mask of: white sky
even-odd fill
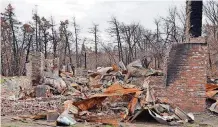
[[[179,8],[184,7],[185,3],[185,0],[175,1],[176,0],[160,1],[149,1],[143,0],[145,1],[124,0],[126,1],[120,0],[79,0],[1,0],[1,6],[0,11],[3,12],[5,7],[10,3],[14,6],[17,19],[24,23],[32,21],[32,14],[37,4],[38,15],[46,17],[44,18],[49,18],[53,16],[57,24],[62,20],[68,19],[72,21],[72,17],[75,16],[77,21],[81,28],[81,34],[86,35],[93,23],[99,24],[100,29],[102,38],[106,37],[105,30],[109,25],[107,21],[109,21],[111,16],[116,16],[119,21],[127,23],[135,22],[139,22],[146,28],[153,29],[154,31],[155,27],[154,23],[154,18],[161,16],[167,16],[168,7],[176,5]]]

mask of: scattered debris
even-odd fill
[[[209,109],[210,111],[218,113],[218,102],[216,102],[212,104]]]
[[[76,120],[72,118],[73,117],[68,114],[68,112],[70,111],[66,110],[57,118],[57,124],[60,125],[67,125],[67,126],[76,124]]]
[[[59,113],[55,110],[50,110],[47,112],[47,116],[46,117],[48,122],[55,122],[59,116]]]
[[[76,102],[68,101],[65,103],[69,102],[71,103],[80,109],[78,115],[75,117],[77,118],[84,121],[105,123],[113,125],[117,125],[119,122],[124,121],[132,122],[141,112],[140,113],[137,111],[147,110],[151,116],[159,122],[164,124],[171,125],[176,125],[187,122],[192,122],[194,119],[193,114],[187,114],[183,111],[177,107],[174,111],[170,106],[171,105],[163,104],[155,104],[156,101],[154,95],[153,96],[149,89],[149,84],[147,84],[146,97],[145,96],[147,103],[143,104],[140,103],[140,100],[144,97],[140,95],[144,92],[143,91],[137,88],[123,88],[119,82],[115,82],[114,84],[109,87],[105,89],[103,93],[98,93],[93,95],[86,99]],[[84,111],[89,111],[89,115],[84,115]],[[107,117],[104,115],[107,114]],[[83,112],[82,114],[80,113]]]
[[[189,122],[189,121],[194,121],[193,114],[191,114],[189,113],[189,115],[183,111],[180,108],[176,107],[175,112],[176,115],[181,119],[187,122]],[[191,115],[189,116],[189,115]],[[190,116],[192,116],[190,117]]]
[[[168,104],[159,102],[155,97],[153,88],[150,87],[149,83],[149,76],[158,75],[162,75],[162,72],[157,70],[143,68],[140,60],[136,60],[128,65],[126,67],[123,62],[119,62],[119,65],[112,65],[112,67],[98,67],[96,71],[88,71],[88,76],[75,76],[72,70],[70,65],[64,66],[63,67],[59,75],[55,74],[58,72],[52,70],[52,68],[45,70],[48,71],[41,81],[41,84],[35,87],[35,91],[36,97],[50,97],[54,95],[60,95],[69,96],[71,99],[63,102],[63,111],[49,110],[44,115],[30,116],[27,118],[34,119],[47,119],[48,122],[52,122],[56,121],[58,125],[67,125],[67,126],[76,124],[78,122],[92,122],[104,124],[109,124],[114,126],[118,126],[120,122],[134,122],[135,119],[146,110],[149,115],[154,118],[158,122],[163,124],[172,125],[176,125],[187,122],[190,122],[194,120],[193,114],[186,113],[178,108],[174,109]]]
[[[46,85],[38,85],[38,87],[37,85],[35,89],[36,97],[49,97],[50,95],[50,87]]]

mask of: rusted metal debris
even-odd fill
[[[140,102],[141,99],[146,97],[152,95],[149,90],[145,91],[147,92],[146,96],[141,96],[143,91],[137,88],[123,88],[120,83],[116,82],[109,87],[105,89],[103,93],[98,93],[80,101],[76,101],[68,100],[63,103],[64,111],[57,119],[57,122],[66,125],[71,125],[76,124],[76,120],[79,121],[85,121],[106,124],[110,124],[114,126],[118,126],[120,122],[124,121],[127,122],[131,122],[140,114],[136,111],[143,110],[148,110],[149,114],[160,123],[170,125],[177,125],[185,122],[189,122],[195,120],[186,113],[179,108],[173,109],[167,104],[154,104],[158,101],[152,99],[147,102],[148,103],[142,104]],[[127,100],[125,99],[125,95],[129,95]],[[119,105],[122,101],[123,103]]]
[[[214,101],[208,108],[209,110],[213,112],[218,113],[218,84],[214,83],[208,83],[210,84],[205,84],[206,92],[206,96],[209,100],[210,99]]]
[[[138,60],[130,64],[126,67],[123,62],[119,62],[119,65],[112,65],[112,67],[100,67],[95,71],[88,71],[88,76],[84,77],[77,77],[71,72],[61,71],[58,78],[53,80],[58,82],[52,84],[51,82],[44,82],[49,79],[44,79],[42,84],[51,87],[50,91],[46,89],[43,95],[47,97],[57,94],[66,96],[70,96],[73,100],[68,100],[63,103],[63,112],[49,111],[45,116],[49,122],[56,118],[57,123],[67,125],[73,125],[79,122],[92,122],[106,124],[110,124],[114,126],[118,126],[122,122],[133,122],[145,110],[158,122],[169,125],[176,125],[181,123],[193,121],[194,120],[193,115],[189,115],[180,109],[178,108],[174,109],[168,104],[164,104],[157,100],[154,95],[153,90],[149,85],[149,76],[156,75],[162,75],[161,71],[143,68],[140,61]],[[138,84],[134,84],[133,79],[137,80],[139,77],[147,78],[145,80],[144,83]],[[29,118],[34,119],[34,116],[30,116]],[[48,94],[48,92],[52,94]]]

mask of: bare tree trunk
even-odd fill
[[[125,51],[126,63],[125,62],[126,66],[129,62],[128,52],[127,48],[125,48]]]
[[[78,33],[77,29],[78,31],[77,26],[75,19],[75,16],[73,19],[74,30],[75,34],[75,40],[76,54],[76,67],[79,67],[79,63],[78,50]]]
[[[66,63],[67,51],[68,50],[70,55],[70,51],[69,43],[67,30],[65,25],[67,24],[63,24],[62,28],[63,26],[63,31],[62,31],[65,38],[64,52],[64,57],[63,55],[64,59],[63,62],[64,60],[64,65],[68,64]],[[69,54],[70,59],[71,57]]]
[[[44,37],[44,49],[45,59],[47,59],[47,46],[48,42],[47,38],[46,31],[43,31]]]
[[[18,65],[19,67],[19,60],[18,56],[19,58],[18,54],[17,50],[18,52],[18,46],[15,33],[14,29],[14,25],[12,19],[12,13],[9,13],[9,19],[10,25],[12,32],[12,41],[13,43],[12,42],[13,46],[14,62],[14,70],[13,68],[14,72],[13,70],[13,75],[18,75],[19,69]]]
[[[38,16],[36,11],[36,16],[35,27],[36,31],[35,29],[36,42],[36,51],[39,51],[38,38]]]
[[[87,62],[86,51],[85,54],[85,70],[87,67]]]
[[[67,42],[65,42],[64,53],[64,58],[63,62],[64,60],[64,65],[66,65],[66,61],[67,49]]]
[[[92,26],[90,33],[92,33],[94,35],[94,39],[95,51],[95,66],[97,69],[98,63],[98,31],[99,33],[98,25],[97,24],[93,24],[93,28]]]
[[[70,46],[69,41],[67,36],[67,48],[68,46],[69,57],[71,65],[72,65],[72,56],[70,48]]]
[[[122,60],[123,62],[122,49],[122,48],[120,36],[119,27],[116,19],[114,17],[114,20],[113,18],[115,27],[116,31],[117,41],[118,45],[117,43],[118,47],[118,51],[119,61],[121,61]]]
[[[57,41],[55,37],[55,33],[54,26],[55,26],[52,16],[51,19],[51,25],[52,35],[53,49],[53,58],[56,58],[57,56]]]
[[[38,50],[36,50],[42,52],[42,47],[41,34],[41,30],[39,26],[38,35],[39,33],[38,38],[38,43],[39,47],[38,45]]]

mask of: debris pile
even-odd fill
[[[214,83],[210,83],[205,85],[206,90],[206,94],[209,104],[208,102],[209,106],[208,104],[209,108],[208,109],[213,112],[218,113],[218,83],[217,85],[214,81]]]
[[[154,97],[152,91],[149,87],[147,79],[143,86],[146,86],[146,88],[127,88],[122,87],[121,83],[117,82],[113,83],[112,85],[107,88],[103,89],[103,93],[97,93],[93,95],[89,95],[85,100],[78,96],[75,96],[72,100],[68,100],[63,103],[63,110],[61,114],[61,112],[57,113],[57,111],[47,111],[47,114],[42,115],[42,114],[35,115],[33,116],[29,116],[29,118],[34,119],[47,119],[47,121],[56,121],[56,125],[72,125],[78,122],[91,122],[105,124],[109,124],[114,126],[118,126],[122,122],[134,122],[141,114],[146,113],[156,120],[160,123],[170,125],[177,125],[182,123],[194,121],[194,117],[192,113],[186,113],[179,108],[178,107],[174,109],[169,105],[165,103],[162,103]],[[22,119],[25,116],[21,116]]]
[[[59,75],[51,73],[53,71],[48,72],[44,77],[40,85],[36,86],[35,93],[35,97],[48,97],[53,96],[56,94],[60,94],[65,96],[69,96],[73,99],[68,100],[63,103],[63,109],[61,112],[55,111],[46,111],[48,112],[42,116],[49,121],[56,121],[56,125],[73,125],[79,122],[91,122],[105,124],[109,124],[114,126],[118,126],[122,122],[133,122],[137,120],[140,115],[146,114],[160,123],[170,125],[177,125],[182,123],[194,121],[194,117],[192,113],[186,113],[177,107],[173,108],[168,104],[160,101],[154,95],[154,91],[149,85],[149,76],[159,75],[163,75],[162,71],[156,70],[143,68],[140,60],[137,60],[126,66],[121,62],[117,65],[112,65],[112,67],[98,67],[96,71],[88,71],[88,76],[82,76],[76,77],[72,71],[66,71],[62,70]],[[30,118],[34,119],[35,117],[31,116]]]
[[[190,113],[187,114],[179,108],[173,109],[170,105],[159,102],[153,95],[148,85],[147,88],[142,89],[136,88],[125,88],[121,86],[121,83],[115,82],[109,87],[103,90],[105,92],[95,94],[90,96],[86,99],[78,101],[74,101],[70,100],[65,102],[65,111],[69,111],[74,114],[74,118],[78,121],[84,121],[101,123],[106,124],[110,124],[116,126],[121,122],[133,122],[141,113],[145,113],[147,110],[151,117],[152,117],[162,124],[173,125],[177,125],[185,122],[189,122],[194,121],[194,116]],[[148,84],[146,80],[145,84]]]

